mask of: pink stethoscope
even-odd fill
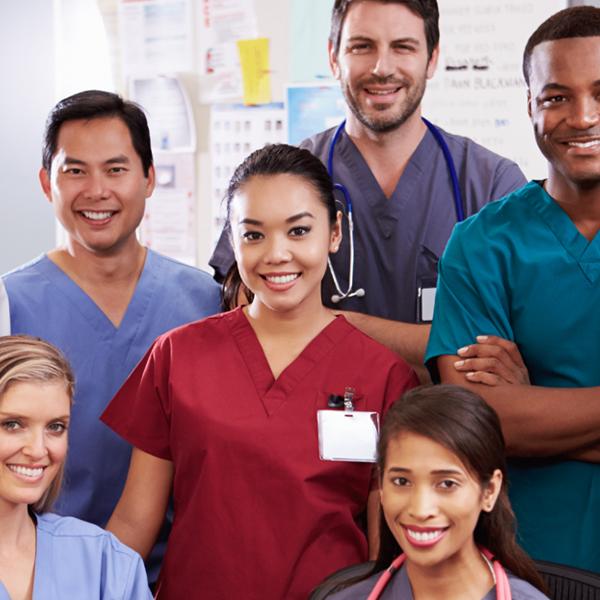
[[[491,566],[496,586],[496,600],[512,600],[510,587],[506,573],[501,564],[496,560],[491,552],[484,548],[479,548],[482,554]],[[368,600],[378,600],[392,577],[400,568],[405,561],[407,555],[403,554],[394,560],[390,566],[382,574],[367,599]]]

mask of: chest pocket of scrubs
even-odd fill
[[[416,322],[429,322],[430,319],[422,319],[422,311],[421,300],[419,296],[419,290],[431,288],[435,288],[437,284],[437,273],[439,258],[443,248],[438,252],[431,249],[425,245],[421,245],[420,252],[417,261],[416,284],[417,295],[416,302]]]

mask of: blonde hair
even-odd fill
[[[68,362],[59,350],[49,343],[37,338],[25,335],[0,336],[0,399],[9,386],[21,382],[64,382],[71,404],[73,399],[74,387],[74,377]],[[40,499],[30,506],[35,513],[43,513],[48,511],[58,496],[61,488],[64,470],[64,465],[60,466],[58,473]]]

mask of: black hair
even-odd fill
[[[335,54],[337,56],[339,52],[341,40],[341,34],[345,18],[351,5],[366,1],[371,2],[377,2],[385,4],[401,4],[406,6],[409,10],[423,19],[424,23],[428,54],[428,58],[431,58],[434,50],[438,45],[440,36],[439,27],[439,12],[437,0],[335,0],[334,6],[332,12],[330,34],[329,39]]]
[[[264,147],[251,153],[236,169],[232,176],[225,196],[227,212],[227,223],[231,232],[230,213],[231,202],[236,193],[253,177],[286,174],[298,176],[310,184],[317,193],[321,201],[327,210],[331,227],[335,224],[337,211],[333,190],[333,183],[326,168],[320,160],[307,150],[285,144],[273,144]],[[241,280],[235,261],[226,276],[223,285],[223,304],[226,309],[231,309],[238,305],[238,298],[242,293],[250,303],[253,298],[252,292],[248,290]]]
[[[503,480],[501,489],[493,509],[489,513],[482,510],[474,531],[475,542],[491,551],[494,556],[502,565],[516,576],[545,592],[545,585],[533,562],[517,544],[515,532],[515,519],[508,496],[507,487],[507,468],[505,456],[505,443],[498,415],[480,396],[462,387],[450,385],[430,385],[413,389],[392,405],[384,419],[378,444],[378,469],[381,482],[384,473],[388,444],[402,433],[409,432],[423,436],[441,445],[457,456],[483,489],[488,485],[494,472],[498,469],[502,472]],[[402,550],[386,523],[382,513],[380,528],[380,550],[372,569],[366,575],[343,583],[341,587],[346,587],[387,568]]]
[[[524,50],[522,67],[525,80],[529,86],[532,52],[536,46],[544,42],[570,38],[600,36],[600,8],[592,6],[576,6],[561,10],[547,19],[536,29],[527,42]]]
[[[49,173],[56,149],[60,128],[67,121],[83,119],[88,120],[103,118],[118,118],[122,120],[129,130],[133,146],[142,163],[144,175],[148,176],[149,170],[153,163],[150,135],[146,117],[142,109],[133,102],[125,100],[115,93],[97,90],[88,90],[70,96],[58,102],[49,114],[46,123],[43,142],[42,165]]]

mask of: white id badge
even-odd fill
[[[332,410],[317,410],[319,446],[320,460],[335,461],[364,462],[376,463],[376,449],[379,431],[379,416],[377,412]]]
[[[436,287],[423,287],[419,289],[419,318],[420,322],[431,322],[433,319],[436,291]]]

